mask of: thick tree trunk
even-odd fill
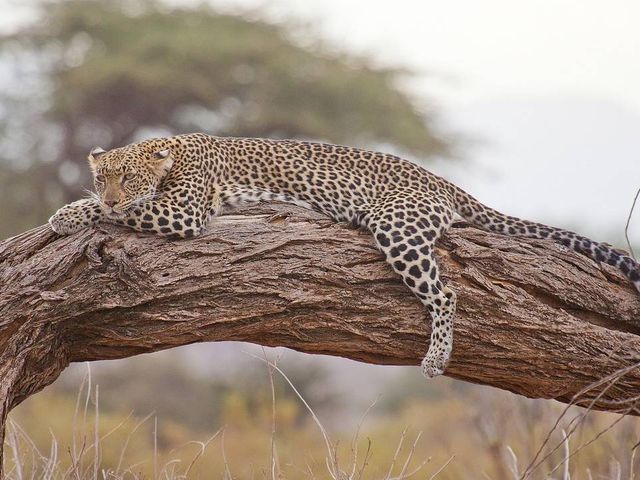
[[[0,428],[10,409],[55,380],[69,362],[120,358],[202,341],[239,340],[272,346],[284,346],[305,352],[337,355],[376,364],[417,365],[427,349],[430,330],[424,309],[387,266],[368,233],[349,229],[317,214],[291,206],[274,205],[246,209],[242,215],[223,216],[212,223],[209,233],[192,240],[170,240],[109,226],[85,231],[70,237],[58,237],[46,225],[0,243]],[[502,237],[459,224],[440,242],[438,252],[445,278],[459,294],[453,356],[446,375],[504,389],[530,397],[553,398],[567,403],[586,385],[640,361],[640,297],[619,273],[550,242]],[[640,368],[635,368],[607,389],[594,403],[598,409],[621,410],[640,392]]]

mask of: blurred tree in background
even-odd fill
[[[174,9],[153,0],[128,1],[66,0],[37,3],[39,18],[18,31],[0,37],[0,71],[8,72],[1,85],[3,93],[0,97],[0,152],[0,199],[6,207],[1,215],[9,220],[0,223],[0,239],[44,221],[59,203],[77,198],[90,183],[85,158],[91,146],[116,147],[151,136],[200,131],[219,135],[303,138],[375,148],[381,146],[423,158],[451,155],[451,142],[435,129],[433,114],[400,89],[399,82],[408,72],[398,69],[377,67],[368,59],[332,50],[291,25],[269,23],[258,16],[221,14],[206,6],[190,9]]]

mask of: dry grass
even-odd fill
[[[264,358],[254,357],[267,364],[272,394],[274,418],[274,424],[272,432],[272,450],[271,466],[277,465],[275,454],[275,394],[273,378],[274,372],[280,374],[309,412],[323,438],[326,448],[326,465],[328,473],[333,480],[363,480],[370,455],[371,442],[369,440],[367,449],[361,462],[358,459],[360,451],[358,447],[361,428],[370,410],[375,406],[375,402],[366,410],[356,428],[351,444],[349,461],[345,466],[340,463],[338,455],[337,443],[332,442],[326,429],[312,408],[283,371],[277,365],[277,359],[271,362],[263,349]],[[384,480],[405,480],[415,475],[428,463],[430,459],[423,460],[418,466],[410,470],[407,469],[413,457],[416,446],[421,436],[421,432],[417,435],[413,444],[403,461],[399,458],[405,438],[406,429],[401,436],[388,472]],[[438,475],[451,461],[453,457],[429,478],[435,479]],[[394,468],[398,462],[402,462],[402,469],[394,476]],[[281,474],[273,468],[272,479],[281,478]],[[311,468],[308,469],[312,479],[316,478]]]
[[[375,401],[364,412],[351,435],[347,437],[329,431],[312,406],[278,365],[279,358],[269,359],[265,351],[262,357],[256,357],[265,365],[269,381],[269,420],[260,433],[254,424],[250,430],[239,430],[231,422],[201,441],[184,441],[169,445],[160,432],[157,418],[153,413],[138,419],[131,413],[112,418],[100,409],[100,389],[92,383],[91,370],[87,371],[74,402],[70,441],[59,441],[52,428],[46,452],[15,420],[8,424],[5,465],[7,480],[43,479],[48,480],[133,480],[137,479],[172,480],[220,476],[225,480],[237,478],[362,480],[366,479],[401,480],[412,478],[444,479],[473,478],[527,480],[542,479],[635,479],[639,466],[636,453],[640,436],[639,422],[624,415],[637,407],[640,399],[635,397],[619,407],[621,415],[594,413],[591,408],[596,399],[622,379],[630,369],[618,372],[584,389],[572,402],[586,407],[567,406],[561,409],[546,401],[539,411],[514,396],[507,406],[498,406],[487,397],[470,398],[462,405],[444,405],[440,411],[431,404],[419,403],[396,414],[370,418],[377,406]],[[282,414],[274,385],[274,376],[281,376],[307,412],[310,422],[306,428],[281,426]],[[262,444],[267,467],[260,470],[246,452],[256,452],[248,448],[239,450],[237,445]],[[605,442],[608,434],[624,425],[625,430]],[[366,438],[363,434],[365,423],[375,424]],[[231,440],[233,456],[227,451]]]
[[[130,427],[119,452],[117,465],[112,468],[101,468],[101,459],[102,446],[112,434],[121,429],[132,417],[132,413],[104,434],[100,432],[99,386],[92,386],[91,371],[89,367],[80,387],[75,404],[72,441],[67,450],[70,465],[65,467],[59,456],[60,444],[51,432],[51,446],[48,454],[43,454],[24,429],[14,421],[9,422],[6,441],[7,459],[4,464],[8,466],[5,476],[7,480],[25,480],[29,479],[56,480],[135,480],[149,479],[147,475],[135,472],[140,464],[123,465],[131,439],[141,427],[153,418],[153,473],[151,478],[155,480],[182,480],[189,479],[195,467],[215,440],[220,440],[220,452],[224,466],[222,478],[226,480],[237,478],[232,472],[228,462],[224,443],[225,431],[221,428],[205,441],[191,441],[169,451],[166,459],[162,460],[158,452],[157,419],[153,414],[149,414]],[[371,405],[363,415],[352,438],[349,462],[343,465],[339,459],[337,442],[332,442],[329,433],[312,408],[287,376],[277,365],[277,360],[270,361],[265,353],[262,361],[266,364],[270,382],[272,405],[272,422],[270,448],[270,479],[275,480],[286,478],[279,466],[276,437],[276,397],[273,379],[275,373],[281,375],[308,411],[323,438],[326,449],[326,472],[332,480],[364,480],[369,458],[371,443],[361,458],[359,449],[360,431],[366,417],[375,404]],[[402,456],[406,430],[401,436],[385,480],[405,480],[417,474],[431,459],[424,460],[417,466],[409,469],[421,434],[417,434],[410,449]],[[182,449],[191,446],[197,446],[197,452],[185,463]],[[307,464],[306,477],[311,479],[322,478],[311,466]],[[452,457],[428,478],[435,479],[453,459]],[[78,427],[92,425],[90,429]]]
[[[539,449],[522,474],[516,478],[523,480],[531,478],[534,472],[538,469],[559,449],[563,446],[564,454],[559,462],[546,474],[547,478],[563,468],[562,480],[569,480],[569,467],[570,459],[576,455],[582,450],[595,442],[619,423],[631,412],[639,413],[640,403],[640,394],[616,403],[614,408],[619,414],[611,423],[595,433],[589,440],[582,442],[572,451],[570,447],[570,440],[584,425],[588,417],[593,411],[593,406],[608,390],[612,388],[628,374],[640,368],[640,363],[636,364],[620,370],[584,388],[573,397],[571,402],[562,412],[545,438]],[[568,431],[561,429],[562,435],[561,440],[554,445],[552,443],[552,436],[573,405],[582,405],[586,407],[568,422]],[[638,443],[632,447],[633,452],[631,456],[630,475],[633,474],[635,453]]]

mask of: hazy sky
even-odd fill
[[[458,104],[511,93],[560,93],[611,98],[622,103],[631,103],[640,111],[640,61],[640,35],[637,30],[640,19],[640,1],[565,0],[539,0],[527,2],[504,0],[451,0],[447,1],[397,0],[393,2],[358,0],[214,0],[214,4],[228,6],[261,6],[275,16],[283,18],[301,18],[314,21],[321,32],[339,46],[347,46],[385,61],[443,75],[452,84],[435,86],[427,81],[425,90],[449,104]],[[193,3],[186,0],[174,0],[175,3]]]

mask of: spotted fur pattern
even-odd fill
[[[138,231],[189,238],[200,234],[224,206],[266,200],[282,200],[320,211],[338,221],[345,221],[368,229],[373,233],[376,243],[394,270],[425,306],[432,318],[432,331],[429,349],[422,363],[423,373],[430,378],[444,372],[452,350],[456,296],[440,279],[434,252],[435,242],[450,225],[456,213],[475,225],[502,234],[553,240],[597,260],[617,267],[640,289],[640,267],[633,259],[614,249],[567,231],[505,215],[487,207],[454,185],[415,164],[391,155],[343,146],[297,141],[215,137],[202,134],[190,134],[168,138],[154,139],[107,151],[95,148],[88,158],[94,177],[96,194],[63,207],[50,218],[50,225],[59,234],[69,234],[102,221],[126,225]]]

